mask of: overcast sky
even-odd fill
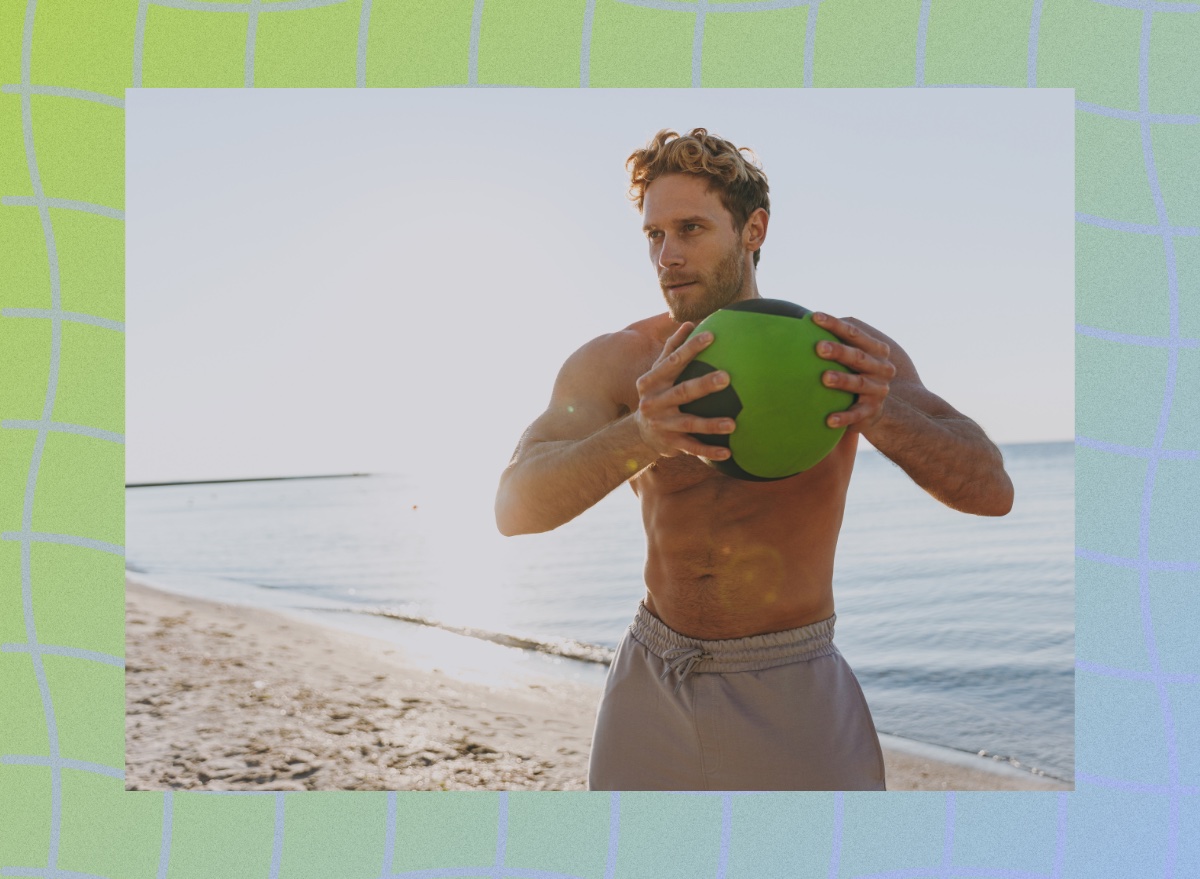
[[[132,90],[127,96],[127,479],[141,481],[366,471],[448,473],[493,487],[523,428],[544,409],[561,361],[590,338],[664,310],[636,213],[628,201],[624,159],[659,129],[702,126],[758,153],[770,181],[772,218],[758,274],[761,294],[867,321],[897,340],[913,358],[927,386],[977,421],[1000,443],[1071,439],[1073,433],[1073,110],[1070,90],[429,90]]]

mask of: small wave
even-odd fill
[[[344,612],[383,617],[413,624],[432,627],[455,634],[487,641],[504,646],[529,650],[550,655],[596,664],[607,665],[611,663],[615,651],[611,648],[564,638],[552,638],[542,639],[449,624],[430,618],[411,614],[395,609],[383,607],[368,608],[343,608]]]
[[[976,752],[977,756],[986,760],[991,760],[994,764],[1005,767],[1009,767],[1033,775],[1070,783],[1071,779],[1023,762],[1012,756],[994,753],[982,749]]]
[[[1071,770],[1044,769],[1010,755],[1002,754],[983,749],[972,751],[950,745],[921,740],[880,731],[879,735],[883,745],[908,754],[979,770],[1005,775],[1020,777],[1031,775],[1037,777],[1072,784]]]

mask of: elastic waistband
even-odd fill
[[[833,637],[836,616],[799,628],[735,639],[709,640],[691,638],[673,630],[655,616],[641,603],[630,627],[630,634],[653,653],[673,665],[685,656],[688,660],[687,671],[725,673],[760,670],[790,663],[809,660],[834,653]]]

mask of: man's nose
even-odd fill
[[[683,258],[682,249],[677,239],[670,236],[664,236],[663,243],[658,258],[658,264],[663,268],[677,267],[683,263]]]

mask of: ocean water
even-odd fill
[[[643,593],[644,538],[636,498],[623,486],[581,517],[549,534],[503,538],[495,530],[491,514],[493,484],[452,487],[419,474],[130,488],[126,494],[127,566],[143,579],[162,588],[247,603],[319,611],[330,624],[370,620],[371,632],[402,642],[426,631],[452,632],[511,646],[512,652],[556,656],[555,662],[583,677],[598,678]],[[836,641],[858,676],[881,732],[992,757],[1069,780],[1074,767],[1074,488],[1072,443],[1010,445],[1002,448],[1017,491],[1014,509],[1006,518],[990,519],[954,513],[929,497],[892,464],[873,450],[860,453],[852,480],[835,573]]]

